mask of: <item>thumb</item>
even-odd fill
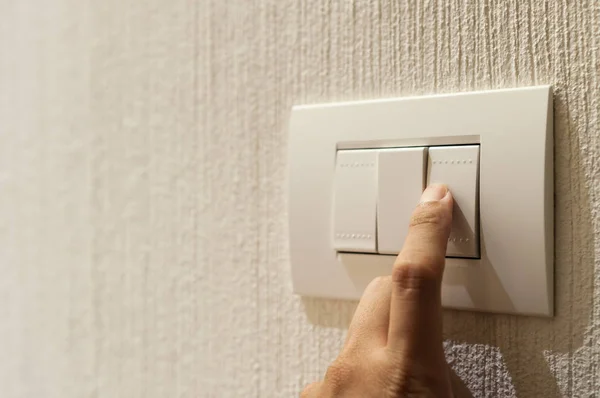
[[[431,185],[422,194],[421,201],[413,212],[407,237],[402,250],[395,261],[392,277],[393,282],[390,312],[390,325],[388,333],[388,346],[395,351],[400,351],[408,355],[418,352],[424,363],[432,363],[428,360],[439,361],[440,352],[443,361],[442,339],[441,284],[444,269],[446,248],[451,226],[453,201],[452,196],[445,185]]]

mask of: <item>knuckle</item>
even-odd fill
[[[390,276],[377,276],[368,284],[363,293],[363,297],[374,294],[378,294],[377,292],[385,291],[389,288],[391,280]]]
[[[389,383],[389,375],[396,373],[397,364],[393,361],[390,360],[387,347],[381,348],[383,349],[374,350],[365,356],[366,372],[366,379],[370,381],[375,389],[379,391],[385,391]]]
[[[440,203],[436,202],[426,202],[420,204],[415,210],[412,215],[410,221],[410,227],[424,225],[441,226],[445,225],[446,221],[443,210]]]
[[[354,366],[349,362],[343,359],[338,358],[331,364],[327,370],[325,377],[325,381],[329,388],[337,392],[342,391],[345,385],[352,379],[355,372]]]
[[[382,276],[377,276],[370,282],[367,288],[368,289],[375,289],[379,288],[383,286],[387,283],[388,277]]]
[[[436,287],[440,280],[439,272],[436,271],[437,267],[431,267],[431,261],[427,261],[426,259],[423,259],[418,262],[397,261],[394,266],[392,273],[392,282],[398,287],[402,289],[418,290],[427,288]]]
[[[312,398],[316,397],[316,395],[319,383],[315,382],[306,386],[302,391],[300,395],[300,398]]]
[[[382,347],[384,348],[372,350],[366,357],[369,368],[372,368],[378,374],[385,374],[394,369],[396,364],[390,361],[390,357],[388,347]]]
[[[441,396],[435,393],[441,386],[448,385],[448,381],[445,377],[446,373],[444,368],[437,368],[425,367],[416,362],[400,362],[394,367],[394,371],[387,373],[387,385],[392,387],[389,395],[396,397],[424,397]]]

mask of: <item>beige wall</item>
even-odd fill
[[[545,319],[446,311],[447,357],[477,397],[522,397],[587,396],[600,389],[600,6],[593,0],[575,2],[427,0],[345,1],[209,0],[0,0],[0,337],[0,397],[287,397],[297,395],[302,385],[321,376],[337,352],[354,308],[354,303],[298,298],[291,293],[286,220],[286,125],[292,104],[548,84],[556,88],[556,318]]]

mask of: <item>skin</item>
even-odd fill
[[[455,397],[452,387],[451,372],[444,357],[442,330],[441,284],[444,269],[446,248],[451,226],[453,198],[445,185],[431,185],[424,192],[412,215],[408,234],[402,250],[395,260],[394,268],[391,276],[377,278],[368,285],[360,301],[349,328],[346,341],[338,357],[329,367],[323,381],[309,384],[301,394],[302,398],[365,397]]]

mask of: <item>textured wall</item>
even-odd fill
[[[548,84],[556,88],[556,318],[543,319],[446,311],[445,326],[448,359],[477,397],[514,397],[592,396],[600,387],[600,7],[595,0],[564,2],[541,1],[387,0],[383,1],[203,0],[0,0],[0,317],[0,397],[287,397],[296,395],[304,384],[320,377],[337,352],[356,304],[295,297],[291,292],[286,223],[286,125],[292,104]]]

